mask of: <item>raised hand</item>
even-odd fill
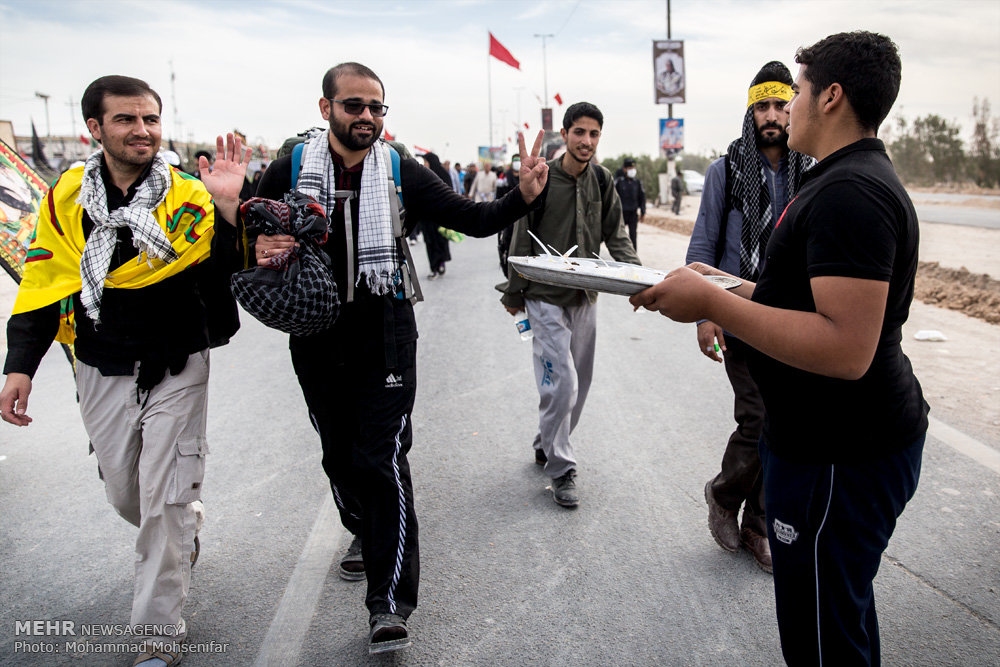
[[[535,140],[531,153],[528,154],[523,133],[518,132],[519,153],[521,166],[519,172],[519,187],[522,196],[526,203],[530,204],[542,193],[547,182],[548,168],[544,157],[539,157],[544,134],[540,129]]]
[[[226,220],[235,225],[240,192],[241,192],[252,151],[249,147],[244,149],[240,138],[229,132],[226,136],[225,145],[221,135],[217,137],[217,150],[216,159],[210,171],[208,160],[204,157],[199,157],[199,169],[202,181],[208,191],[212,195],[216,209]]]

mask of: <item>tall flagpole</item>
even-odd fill
[[[493,145],[493,134],[492,111],[491,77],[491,68],[490,61],[492,57],[490,54],[488,49],[487,61],[488,75],[488,102],[489,110],[488,114],[489,130],[489,150],[491,150]]]

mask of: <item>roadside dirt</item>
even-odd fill
[[[1000,324],[1000,280],[993,279],[989,275],[973,273],[964,268],[956,269],[946,268],[935,262],[919,262],[915,285],[915,297],[926,303],[957,311],[993,324]]]

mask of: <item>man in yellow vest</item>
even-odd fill
[[[82,97],[82,112],[90,133],[102,146],[82,166],[65,172],[47,193],[27,256],[23,278],[8,326],[8,353],[4,368],[7,379],[0,393],[0,419],[21,427],[31,423],[27,410],[32,378],[52,340],[75,344],[77,385],[81,415],[111,503],[121,516],[138,527],[131,625],[143,625],[142,648],[134,664],[156,667],[178,663],[187,629],[181,613],[189,588],[191,568],[198,555],[197,531],[204,516],[200,498],[205,466],[209,348],[226,343],[240,326],[235,303],[229,290],[229,276],[242,265],[241,233],[236,229],[238,199],[250,154],[232,134],[217,139],[218,153],[212,172],[201,157],[201,181],[169,166],[158,153],[161,140],[161,98],[144,81],[122,76],[104,76],[91,83]]]

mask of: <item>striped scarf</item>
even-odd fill
[[[86,161],[77,203],[86,211],[94,226],[84,248],[80,262],[81,285],[81,301],[90,317],[95,323],[99,322],[100,307],[105,281],[116,245],[118,229],[125,226],[132,230],[135,247],[139,250],[138,263],[146,254],[146,262],[152,267],[150,258],[157,258],[169,264],[179,259],[164,231],[151,214],[165,199],[170,187],[171,179],[169,166],[158,153],[154,158],[149,174],[139,186],[131,202],[109,213],[107,205],[107,192],[101,173],[102,151],[96,151]]]
[[[400,266],[400,259],[394,236],[387,180],[389,164],[380,139],[368,152],[364,159],[360,194],[357,251],[358,274],[355,285],[359,285],[363,278],[372,294],[383,295],[395,293],[394,278]],[[324,207],[328,216],[335,210],[336,196],[332,185],[337,183],[326,130],[319,130],[311,134],[303,150],[301,171],[298,178],[296,190],[312,197]],[[345,220],[349,220],[350,202],[345,200]]]
[[[740,210],[743,218],[740,249],[740,277],[755,281],[759,275],[760,266],[768,240],[780,211],[775,211],[771,201],[767,174],[756,144],[756,128],[753,115],[753,106],[746,110],[741,137],[733,141],[728,148],[730,171],[728,178],[734,208]],[[786,161],[787,198],[790,202],[798,188],[803,172],[815,163],[813,159],[795,151],[789,151]]]

